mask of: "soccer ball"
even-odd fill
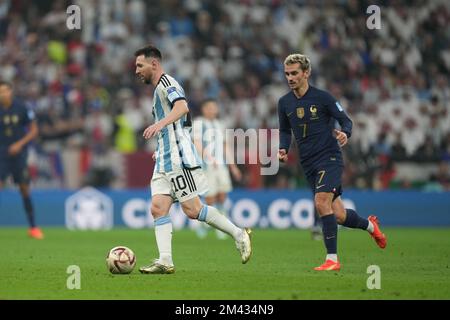
[[[136,259],[135,255],[132,250],[127,247],[123,246],[118,246],[111,249],[108,254],[106,258],[106,263],[109,271],[113,274],[128,274],[132,272],[136,264]]]

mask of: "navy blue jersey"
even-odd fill
[[[336,139],[333,135],[335,119],[339,122],[342,131],[346,133],[348,138],[351,136],[352,126],[352,122],[339,103],[332,95],[325,91],[310,86],[303,97],[297,98],[292,91],[280,98],[278,104],[278,110],[280,130],[280,149],[286,149],[287,152],[291,143],[291,134],[294,134],[298,146],[300,161],[306,172],[322,162],[331,159],[337,163],[343,164],[342,155],[341,150]]]
[[[21,139],[26,135],[29,124],[34,120],[35,116],[33,111],[27,109],[24,103],[23,103],[18,100],[14,99],[12,104],[8,109],[0,105],[0,156],[4,156],[8,154],[8,150],[9,146]]]

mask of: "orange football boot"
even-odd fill
[[[379,227],[379,222],[377,217],[373,215],[372,215],[368,217],[368,220],[373,224],[374,228],[374,229],[373,233],[370,233],[371,237],[375,240],[378,246],[383,249],[385,248],[387,244],[387,240],[386,236],[382,233]]]
[[[319,271],[339,271],[340,269],[340,265],[339,261],[337,262],[334,261],[330,259],[326,259],[325,263],[318,267],[315,267],[314,270]]]
[[[33,238],[38,239],[40,239],[39,240],[44,238],[44,235],[40,228],[36,227],[35,227],[28,229],[28,235]]]

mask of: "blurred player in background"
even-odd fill
[[[173,77],[165,74],[161,64],[162,58],[161,52],[155,47],[151,45],[135,51],[136,63],[136,75],[146,84],[154,85],[153,106],[153,114],[156,122],[145,129],[143,135],[146,140],[156,136],[158,140],[155,158],[156,163],[151,182],[152,203],[151,212],[154,219],[156,240],[159,253],[159,258],[149,265],[140,268],[140,273],[155,274],[168,274],[176,272],[172,258],[172,225],[169,213],[170,208],[174,201],[179,201],[184,212],[189,218],[203,221],[211,226],[228,234],[235,240],[236,246],[240,253],[242,263],[246,263],[251,257],[251,248],[250,229],[239,228],[215,208],[202,203],[199,196],[207,191],[206,179],[202,168],[202,164],[189,133],[191,125],[191,120],[184,90]]]
[[[205,201],[207,205],[213,206],[226,216],[228,216],[224,204],[228,194],[232,189],[232,184],[230,175],[226,161],[226,152],[229,152],[225,137],[225,129],[218,117],[219,110],[216,100],[209,99],[202,102],[201,107],[202,116],[197,118],[193,123],[193,139],[195,147],[202,157],[204,167],[209,190],[205,196]],[[235,180],[240,181],[242,176],[240,171],[235,163],[230,163],[229,167]],[[200,223],[196,230],[197,234],[201,239],[207,236],[207,225]],[[225,239],[227,235],[219,230],[215,230],[219,239]]]
[[[36,239],[43,239],[44,236],[41,230],[36,225],[32,200],[30,196],[29,177],[27,159],[28,154],[27,149],[27,144],[38,136],[38,128],[33,111],[27,109],[24,103],[13,97],[13,89],[11,84],[6,82],[0,81],[0,190],[9,174],[12,176],[14,183],[18,185],[30,228],[28,232],[29,236]]]
[[[314,269],[319,271],[326,270],[340,270],[340,265],[337,254],[337,238],[338,224],[351,228],[357,228],[368,231],[381,249],[386,247],[386,237],[379,229],[377,216],[371,216],[367,219],[361,217],[353,210],[345,208],[340,196],[342,192],[341,178],[344,164],[341,149],[347,142],[352,130],[352,122],[336,99],[327,92],[309,85],[308,80],[311,73],[311,63],[307,56],[299,54],[291,54],[284,60],[284,69],[286,78],[291,91],[279,99],[278,106],[280,133],[280,144],[279,157],[280,161],[286,161],[288,152],[291,142],[291,136],[293,131],[299,150],[299,159],[314,195],[315,206],[321,218],[322,223],[323,237],[327,251],[325,263]],[[332,118],[337,120],[342,130],[334,129]]]

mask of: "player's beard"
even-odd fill
[[[143,75],[141,79],[144,83],[148,85],[151,84],[151,76],[147,76]]]
[[[151,84],[151,76],[145,76],[144,74],[140,74],[139,76],[138,74],[138,77],[143,83],[148,85]]]

